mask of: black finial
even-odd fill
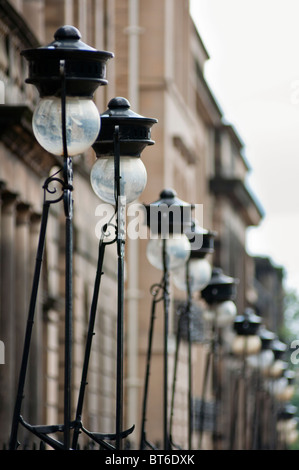
[[[77,40],[81,39],[81,34],[79,30],[73,26],[68,25],[64,25],[58,29],[54,35],[55,40],[66,40],[68,39],[73,40]]]

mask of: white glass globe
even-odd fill
[[[100,115],[96,106],[92,100],[87,98],[66,97],[66,132],[67,148],[69,156],[75,156],[87,150],[95,141],[98,135],[100,129],[101,121]],[[42,147],[49,152],[55,155],[63,156],[62,127],[61,98],[56,97],[44,97],[38,104],[34,112],[32,122],[34,135]]]
[[[235,355],[245,356],[254,355],[258,353],[260,351],[261,347],[261,341],[259,337],[260,336],[254,335],[236,335],[233,341],[232,348],[232,350]]]
[[[166,251],[168,258],[168,266],[169,270],[173,270],[179,267],[184,265],[188,259],[190,255],[190,243],[185,234],[180,235],[176,234],[168,237],[166,241]],[[160,270],[163,270],[163,240],[160,238],[156,239],[152,238],[148,241],[146,252],[147,258],[151,265]]]
[[[232,324],[237,313],[237,309],[236,305],[233,301],[229,300],[227,301],[221,302],[221,303],[217,305],[215,312],[216,312],[217,326],[222,327]]]
[[[293,419],[279,420],[277,423],[277,428],[278,432],[282,434],[282,438],[286,440],[287,444],[290,444],[296,441],[298,437],[297,425],[297,421],[295,418],[291,418]]]
[[[247,361],[249,365],[253,368],[258,369],[262,371],[267,371],[274,361],[274,355],[272,350],[266,350],[259,352],[261,353],[257,355],[253,355],[247,358]]]
[[[278,399],[282,396],[284,392],[288,385],[288,382],[286,378],[284,377],[274,381],[273,382],[271,385],[271,390],[274,396]]]
[[[120,184],[120,196],[126,196],[126,203],[129,203],[137,199],[143,191],[147,182],[147,174],[146,169],[140,157],[131,157],[127,156],[120,158],[120,173],[121,177]],[[103,201],[115,205],[115,195],[114,188],[115,184],[114,177],[115,165],[113,156],[100,156],[94,164],[90,176],[92,188],[99,198]]]
[[[297,441],[298,437],[298,431],[296,429],[292,429],[287,435],[286,437],[286,441],[287,445],[291,445],[295,443]]]
[[[208,284],[211,278],[212,269],[210,263],[205,259],[191,259],[188,264],[189,281],[190,289],[191,293],[204,289]],[[187,265],[186,264],[182,267],[173,271],[173,279],[174,283],[178,289],[185,291],[187,290],[186,277]]]
[[[291,400],[295,392],[295,387],[292,385],[286,385],[283,389],[277,392],[276,397],[279,401],[287,402]]]
[[[266,372],[266,376],[273,378],[277,378],[281,376],[285,369],[285,362],[279,359],[278,359],[274,361],[274,362]]]
[[[223,328],[227,326],[232,324],[237,313],[237,307],[233,301],[228,300],[212,306],[207,310],[205,310],[203,314],[203,318],[208,322],[215,323],[217,327]]]

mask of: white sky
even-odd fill
[[[210,57],[206,64],[205,77],[215,97],[224,113],[225,119],[234,125],[245,145],[245,155],[251,167],[248,184],[265,212],[265,217],[259,227],[248,229],[248,253],[269,256],[273,263],[284,267],[286,272],[285,285],[290,288],[295,288],[299,293],[299,123],[299,0],[190,0],[191,12]]]

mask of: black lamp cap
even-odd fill
[[[271,347],[274,354],[274,356],[275,360],[279,360],[282,359],[287,349],[287,345],[279,340],[277,336],[273,341]]]
[[[192,219],[192,212],[194,205],[179,199],[175,190],[170,188],[165,188],[160,194],[160,199],[149,204],[148,205],[144,204],[146,211],[146,225],[150,228],[151,232],[166,237],[171,234],[183,234],[191,227]]]
[[[54,40],[49,45],[43,46],[38,49],[60,49],[83,50],[96,51],[96,49],[84,43],[81,39],[81,34],[79,30],[73,26],[69,25],[64,25],[57,30],[54,35]]]
[[[295,382],[296,376],[295,372],[292,370],[288,369],[284,372],[283,376],[288,380],[288,384],[291,385]]]
[[[233,278],[224,274],[222,269],[218,267],[214,267],[212,270],[212,275],[209,283],[201,292],[201,296],[207,303],[211,305],[217,303],[223,302],[229,300],[235,300],[236,296],[237,290],[238,279]]]
[[[296,415],[297,411],[297,407],[291,404],[286,404],[285,406],[278,411],[278,419],[285,420],[291,419]]]
[[[275,338],[275,333],[274,333],[269,330],[263,325],[262,325],[259,330],[259,336],[261,340],[262,347],[261,348],[262,350],[266,350],[271,349],[272,343]]]
[[[203,258],[207,255],[214,252],[214,240],[217,234],[213,231],[209,231],[205,229],[193,220],[192,219],[191,226],[185,233],[191,245],[191,251],[190,258],[194,258],[199,259]]]
[[[81,35],[78,29],[70,25],[66,25],[59,28],[54,35],[54,41],[47,45],[34,49],[22,50],[21,55],[25,57],[29,63],[29,76],[25,82],[35,85],[38,90],[41,97],[48,96],[60,96],[61,92],[61,67],[64,62],[64,73],[66,81],[66,92],[67,96],[71,96],[92,97],[98,86],[107,84],[106,75],[106,64],[108,60],[114,57],[113,53],[105,51],[99,51],[81,41]]]
[[[151,138],[151,127],[158,122],[156,118],[147,118],[136,113],[130,109],[130,103],[126,98],[120,97],[115,97],[108,104],[108,108],[101,116],[101,128],[97,139],[93,146],[97,156],[99,157],[103,155],[114,156],[114,139],[115,127],[119,125],[120,156],[126,156],[139,157],[144,148],[155,143]]]
[[[261,317],[257,316],[252,308],[246,308],[243,315],[237,315],[235,319],[234,325],[234,329],[238,335],[245,336],[249,336],[256,335],[261,324]]]
[[[161,191],[160,195],[160,199],[156,200],[149,205],[158,207],[166,205],[169,207],[173,206],[186,207],[190,207],[194,208],[194,205],[193,205],[178,198],[175,190],[171,188],[166,188]],[[190,227],[192,223],[192,219],[190,219],[190,225],[189,223]]]

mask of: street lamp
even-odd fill
[[[290,401],[293,396],[295,392],[295,372],[289,369],[283,373],[283,378],[286,380],[284,389],[282,391],[277,397],[279,401],[281,401],[285,402]]]
[[[282,359],[284,359],[284,355],[287,349],[287,345],[279,340],[277,336],[276,336],[274,340],[272,342],[271,348],[273,352],[274,356],[274,360],[270,367],[266,371],[266,376],[272,379],[275,379],[281,377],[287,366],[287,363]]]
[[[274,361],[274,355],[271,347],[272,343],[275,338],[275,334],[267,329],[263,324],[259,329],[258,332],[261,342],[261,349],[258,354],[250,355],[246,358],[247,364],[255,371],[256,377],[255,391],[256,395],[254,403],[254,408],[252,421],[253,425],[252,445],[252,449],[261,449],[263,445],[263,427],[265,427],[264,418],[267,401],[266,400],[265,391],[262,386],[262,380]]]
[[[224,274],[222,269],[217,267],[213,267],[211,279],[208,285],[201,291],[201,296],[205,301],[208,307],[204,312],[204,319],[208,322],[212,322],[214,327],[224,327],[231,324],[233,322],[236,315],[236,306],[234,302],[236,295],[238,282],[238,279],[233,278]]]
[[[235,438],[237,421],[238,407],[238,400],[240,400],[241,386],[241,380],[243,383],[243,449],[245,450],[247,446],[247,426],[248,422],[247,403],[248,394],[247,387],[247,366],[246,358],[251,355],[255,355],[260,352],[262,343],[258,333],[261,323],[261,318],[256,314],[252,308],[245,308],[243,315],[237,315],[234,322],[234,329],[236,333],[232,343],[232,351],[234,355],[242,358],[242,370],[240,376],[236,382],[233,401],[233,408],[230,443],[232,449],[233,447]]]
[[[91,183],[94,190],[100,199],[113,205],[115,204],[116,191],[115,182],[115,148],[113,141],[116,132],[118,132],[120,160],[119,165],[119,170],[121,177],[119,180],[119,197],[126,197],[126,203],[129,203],[137,199],[144,189],[147,181],[147,174],[146,169],[140,157],[141,153],[146,146],[155,144],[151,139],[151,128],[157,121],[156,119],[144,117],[131,110],[129,101],[122,97],[116,97],[109,102],[107,110],[101,115],[102,127],[98,140],[94,143],[93,147],[97,155],[97,159],[93,166],[91,173]]]
[[[168,422],[168,333],[169,311],[170,298],[169,293],[169,272],[180,266],[183,267],[190,256],[190,243],[185,234],[186,230],[191,227],[191,213],[194,206],[178,198],[176,192],[172,189],[164,189],[160,194],[160,199],[145,206],[146,212],[146,223],[150,230],[150,239],[147,246],[147,257],[149,262],[156,268],[163,271],[163,277],[161,283],[152,286],[151,291],[153,297],[149,333],[148,347],[146,368],[143,403],[142,414],[141,433],[140,448],[144,449],[147,444],[150,448],[152,445],[147,441],[145,427],[150,366],[152,347],[153,332],[155,313],[157,303],[163,300],[164,312],[164,359],[163,382],[163,432],[164,450],[169,450],[171,446]],[[162,295],[158,296],[161,291]]]
[[[190,257],[183,266],[173,270],[173,281],[176,287],[181,290],[188,292],[188,299],[192,294],[205,288],[209,282],[212,274],[212,268],[210,262],[206,259],[206,255],[214,252],[214,245],[213,245],[215,233],[201,228],[193,219],[191,228],[185,232],[186,235],[190,242],[191,248]]]
[[[274,361],[274,354],[271,347],[273,342],[275,338],[275,334],[267,329],[262,325],[259,330],[258,333],[261,343],[261,348],[258,354],[249,355],[247,358],[247,362],[250,367],[256,369],[260,372],[266,374],[269,369]]]
[[[281,402],[287,402],[291,400],[293,396],[295,390],[294,383],[294,372],[290,370],[285,370],[281,377],[278,380],[277,379],[273,385],[273,394],[278,401]]]
[[[216,444],[217,432],[217,414],[216,405],[220,404],[221,400],[220,393],[220,389],[217,374],[216,357],[218,353],[218,349],[221,344],[221,328],[231,324],[236,314],[236,307],[234,302],[237,292],[238,279],[233,278],[224,274],[223,270],[217,266],[212,269],[212,276],[207,286],[200,292],[201,298],[207,303],[207,308],[204,312],[204,319],[208,322],[212,324],[212,335],[210,347],[206,356],[204,371],[204,375],[201,404],[199,418],[199,449],[201,446],[203,431],[207,389],[209,373],[211,372],[213,380],[212,385],[215,398],[215,403],[213,427],[213,436],[214,444]]]
[[[154,142],[151,138],[151,127],[158,121],[153,118],[146,118],[132,111],[128,100],[122,97],[115,97],[108,104],[108,108],[101,116],[101,129],[97,139],[93,145],[97,159],[93,166],[90,177],[92,187],[96,195],[103,201],[108,202],[114,206],[114,215],[116,216],[115,237],[111,242],[109,238],[109,230],[113,225],[111,221],[103,227],[99,244],[98,263],[90,315],[86,346],[76,414],[76,425],[73,438],[73,448],[76,448],[79,435],[81,429],[99,444],[106,445],[104,439],[116,439],[116,449],[121,449],[122,439],[133,431],[134,426],[127,431],[122,431],[123,411],[123,336],[124,280],[125,218],[124,209],[126,204],[138,198],[146,184],[146,170],[141,160],[141,153],[149,144],[153,146]],[[118,267],[117,318],[117,372],[116,395],[116,433],[109,435],[89,432],[82,425],[82,414],[85,389],[95,320],[105,251],[106,246],[116,242],[117,246]],[[137,169],[143,168],[140,173]]]
[[[288,363],[284,359],[285,353],[287,349],[287,345],[278,339],[277,334],[271,344],[271,349],[274,356],[274,360],[268,369],[263,372],[266,380],[265,384],[265,388],[269,394],[269,411],[270,417],[268,427],[269,425],[268,438],[270,447],[275,449],[277,442],[277,428],[276,430],[278,404],[276,394],[282,386],[286,385],[285,380],[281,380],[285,371],[288,369]]]
[[[261,349],[262,344],[261,339],[258,333],[259,328],[261,323],[261,318],[255,314],[253,309],[249,308],[246,308],[243,315],[239,315],[235,318],[234,327],[236,335],[233,341],[232,348],[232,352],[237,356],[245,357],[259,353]]]
[[[55,175],[46,180],[44,186],[44,200],[40,234],[28,316],[22,360],[10,439],[10,449],[16,449],[18,445],[17,439],[18,427],[20,422],[31,432],[56,449],[69,449],[71,424],[70,416],[71,402],[71,363],[72,329],[72,254],[73,244],[72,225],[73,207],[72,196],[73,184],[72,157],[87,150],[95,140],[100,128],[100,119],[92,100],[95,90],[101,85],[106,85],[106,63],[114,54],[104,51],[98,51],[82,42],[80,32],[72,26],[63,26],[56,31],[53,42],[46,46],[35,49],[26,50],[21,53],[29,63],[29,76],[25,82],[36,86],[41,99],[33,115],[33,131],[39,143],[49,152],[63,157],[62,177]],[[23,420],[20,414],[27,368],[33,322],[43,254],[48,217],[50,205],[63,200],[66,221],[65,228],[66,245],[65,256],[65,362],[64,385],[64,424],[51,426],[33,426]],[[49,186],[54,182],[61,184],[62,195],[56,199],[47,200],[47,193],[53,193]],[[61,430],[65,436],[63,443],[47,435]]]
[[[173,282],[177,288],[187,292],[187,299],[185,307],[181,312],[178,320],[174,364],[172,395],[170,415],[170,437],[172,442],[172,429],[174,410],[174,404],[176,385],[178,358],[183,318],[187,320],[188,361],[188,448],[191,449],[192,443],[192,377],[191,324],[192,298],[194,293],[200,291],[206,287],[210,280],[212,272],[212,268],[205,256],[214,252],[214,240],[216,233],[202,228],[193,219],[192,225],[185,233],[190,242],[191,248],[190,257],[183,266],[173,270]]]
[[[280,440],[284,450],[285,447],[290,445],[295,442],[298,438],[298,433],[297,429],[298,421],[296,417],[297,407],[289,403],[283,406],[277,413],[277,430],[279,434]]]

